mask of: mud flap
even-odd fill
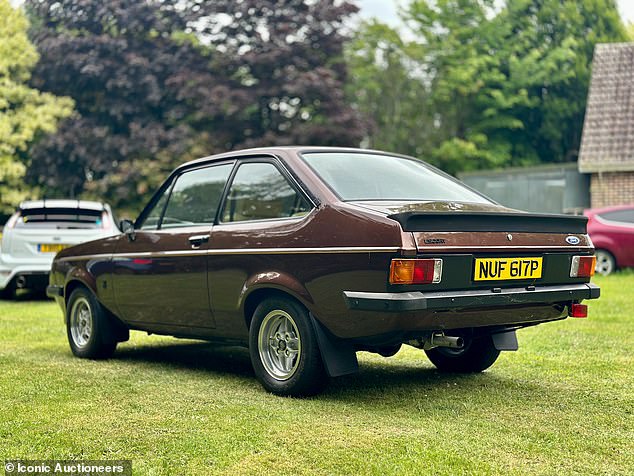
[[[310,318],[314,328],[325,367],[327,372],[330,377],[336,377],[351,374],[358,371],[358,362],[354,346],[346,340],[340,339],[333,335],[310,313]]]
[[[515,330],[504,332],[491,334],[494,346],[497,350],[504,351],[515,351],[519,348]]]

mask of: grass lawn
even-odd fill
[[[594,279],[602,288],[602,298],[590,304],[590,319],[571,319],[519,331],[520,351],[503,354],[495,365],[485,373],[472,376],[443,375],[434,370],[422,351],[406,347],[390,359],[360,353],[361,373],[335,380],[322,396],[302,400],[275,397],[263,391],[253,375],[246,350],[234,348],[217,348],[208,344],[133,333],[131,341],[121,345],[112,360],[99,362],[80,360],[70,355],[60,310],[50,301],[0,302],[0,459],[132,459],[135,475],[226,474],[452,474],[634,474],[634,272]]]

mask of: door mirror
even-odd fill
[[[136,238],[134,224],[131,220],[127,219],[124,219],[120,221],[119,227],[122,232],[127,236],[130,241],[134,241]]]

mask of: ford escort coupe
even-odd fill
[[[134,223],[124,220],[121,224],[122,234],[64,249],[55,258],[47,291],[63,309],[71,351],[80,358],[108,358],[119,343],[128,339],[130,330],[248,346],[255,374],[267,391],[282,395],[304,395],[318,393],[330,378],[358,370],[356,351],[368,351],[391,357],[405,344],[422,349],[439,371],[480,372],[492,365],[501,351],[518,349],[516,330],[545,322],[588,315],[583,300],[599,298],[599,287],[589,282],[595,268],[592,244],[586,232],[586,217],[533,214],[507,209],[419,160],[377,151],[332,148],[282,147],[230,152],[190,162],[178,167],[166,180]]]

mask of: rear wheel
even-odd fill
[[[67,305],[67,336],[72,351],[74,355],[81,358],[98,359],[108,358],[114,353],[117,343],[115,331],[106,311],[91,292],[84,288],[77,288],[72,292]]]
[[[611,253],[606,250],[599,249],[595,251],[596,259],[596,263],[595,272],[604,275],[608,275],[616,270],[616,262],[614,257]]]
[[[473,373],[480,372],[490,367],[497,359],[500,353],[494,346],[492,337],[489,335],[480,337],[462,336],[464,340],[464,346],[460,349],[438,347],[425,351],[429,359],[440,371],[460,373]]]
[[[317,340],[308,312],[300,303],[284,298],[270,298],[265,300],[256,308],[251,322],[249,336],[249,347],[252,364],[257,377],[266,390],[278,395],[291,396],[303,396],[316,394],[322,390],[327,382],[327,378]]]

